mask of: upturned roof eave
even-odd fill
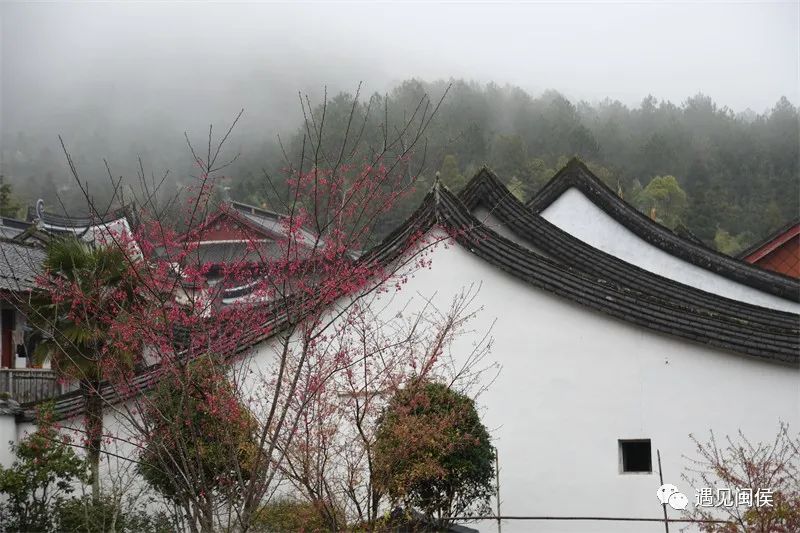
[[[648,243],[682,260],[721,276],[770,294],[795,302],[800,302],[800,281],[785,275],[762,269],[737,258],[729,256],[680,236],[652,220],[623,200],[598,178],[578,158],[572,158],[526,205],[536,214],[540,214],[567,190],[573,187],[579,190],[595,205],[616,221]]]
[[[482,225],[470,212],[467,206],[444,186],[437,183],[410,217],[380,244],[360,257],[359,261],[386,265],[400,258],[408,249],[408,242],[438,226],[444,228],[461,247],[502,271],[535,287],[616,319],[648,329],[655,333],[678,337],[691,342],[708,345],[717,349],[796,369],[800,366],[800,331],[783,328],[740,330],[725,321],[706,316],[693,316],[662,301],[639,293],[632,293],[615,283],[608,283],[547,259],[503,237]],[[269,334],[259,334],[241,344],[229,357],[234,356],[274,336],[285,328],[286,320],[279,308],[268,315]],[[82,412],[82,399],[73,392],[56,399],[56,413],[59,418],[75,416]],[[140,393],[149,390],[159,380],[158,364],[135,377],[128,389]],[[17,419],[25,421],[35,418],[34,405],[29,404]],[[123,401],[127,398],[107,384],[109,401]],[[775,311],[776,318],[792,315],[800,322],[799,315]]]

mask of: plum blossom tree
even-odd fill
[[[717,523],[707,522],[700,525],[702,531],[709,533],[769,532],[784,533],[800,530],[800,434],[793,434],[787,424],[780,423],[775,439],[771,442],[752,442],[741,432],[735,437],[727,437],[724,444],[719,443],[712,431],[708,441],[702,441],[691,435],[696,447],[697,457],[691,459],[691,466],[682,477],[692,486],[709,491],[710,501],[693,507],[690,513],[692,518],[700,520],[725,520]],[[729,498],[729,502],[719,501],[723,498]]]
[[[485,360],[491,348],[491,340],[487,331],[475,340],[468,326],[479,309],[473,308],[478,289],[470,287],[454,297],[449,308],[440,310],[431,301],[419,312],[408,312],[387,318],[375,301],[364,302],[345,324],[338,325],[333,340],[324,346],[325,353],[315,353],[302,378],[304,392],[298,398],[307,398],[307,404],[297,402],[294,407],[301,418],[293,438],[281,443],[288,451],[280,472],[316,511],[329,530],[341,530],[354,524],[365,531],[382,530],[386,525],[381,520],[390,507],[389,494],[379,472],[378,440],[379,421],[392,399],[404,390],[422,381],[436,379],[453,388],[477,395],[482,391],[479,378],[493,369]],[[332,376],[312,395],[305,393],[312,384],[316,361],[336,361],[342,371],[332,368],[325,370]],[[453,347],[457,339],[473,341],[468,353]],[[442,425],[416,429],[444,431],[444,418],[435,420]]]
[[[48,281],[46,288],[53,302],[73,301],[94,312],[94,320],[103,326],[104,352],[133,354],[136,365],[98,365],[93,381],[98,401],[114,413],[115,427],[101,433],[105,442],[128,448],[121,458],[139,462],[149,481],[178,502],[180,518],[188,531],[249,530],[262,508],[286,479],[311,498],[313,485],[291,477],[306,460],[327,454],[324,434],[334,412],[354,423],[361,451],[320,468],[320,483],[350,471],[350,493],[336,500],[357,509],[351,516],[368,520],[378,515],[379,494],[356,478],[370,462],[371,425],[383,401],[378,391],[392,391],[413,376],[432,375],[443,350],[465,321],[463,302],[447,313],[425,316],[403,334],[390,320],[365,328],[381,295],[400,291],[415,269],[429,267],[429,250],[441,240],[415,232],[394,237],[396,254],[391,260],[363,251],[370,247],[375,228],[402,198],[414,193],[419,168],[411,168],[410,153],[423,145],[424,135],[439,106],[423,96],[405,123],[381,125],[382,138],[364,145],[362,116],[369,115],[371,105],[359,106],[356,93],[341,143],[331,146],[326,135],[327,99],[314,109],[302,98],[306,126],[296,161],[288,156],[283,176],[264,175],[264,187],[272,191],[280,217],[270,239],[252,236],[246,219],[231,217],[224,224],[238,235],[238,255],[214,262],[204,256],[204,237],[214,229],[207,222],[213,213],[226,208],[217,192],[225,170],[237,156],[224,160],[222,152],[242,113],[219,138],[210,130],[202,153],[186,138],[197,172],[191,187],[169,196],[162,189],[165,178],[148,177],[140,161],[139,189],[125,192],[108,171],[118,202],[133,195],[139,223],[128,232],[107,232],[92,254],[120,254],[119,274],[135,296],[131,309],[122,305],[113,290],[115,306],[102,305],[108,293],[94,277],[88,284]],[[70,168],[94,216],[102,215],[65,148]],[[303,456],[301,438],[317,449]],[[191,370],[196,361],[208,361],[206,371]],[[319,501],[330,501],[329,491],[321,490]],[[51,338],[58,338],[60,329],[51,327]]]

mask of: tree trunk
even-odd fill
[[[87,435],[87,454],[90,466],[90,477],[92,489],[92,495],[94,503],[98,502],[100,496],[99,469],[100,456],[102,441],[103,412],[102,399],[100,395],[100,380],[92,379],[81,380],[81,386],[85,400],[85,424]]]
[[[213,507],[211,498],[202,498],[202,506],[199,510],[200,528],[201,533],[214,533]]]

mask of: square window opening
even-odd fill
[[[620,473],[652,473],[652,462],[651,443],[650,439],[637,439],[633,440],[619,440],[620,469]]]

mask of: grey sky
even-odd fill
[[[155,113],[181,121],[181,129],[231,116],[241,106],[265,125],[284,127],[298,122],[297,90],[315,90],[326,84],[333,90],[353,89],[361,79],[369,92],[386,90],[393,83],[414,76],[429,80],[453,77],[516,84],[535,95],[550,87],[574,99],[597,100],[607,96],[635,106],[648,94],[677,103],[700,91],[739,112],[748,107],[760,112],[770,108],[782,94],[798,104],[798,53],[800,29],[800,3],[673,2],[401,3],[196,4],[192,3],[65,4],[2,4],[2,97],[4,130],[45,127],[67,119],[72,109],[94,109],[125,120]]]

